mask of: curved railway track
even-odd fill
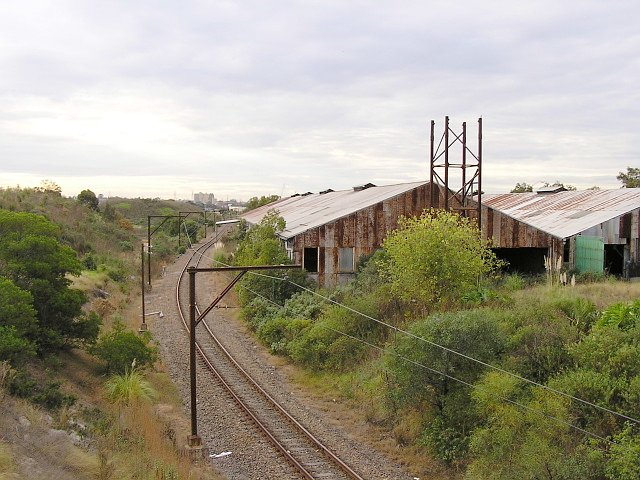
[[[222,344],[204,319],[201,323],[207,334],[207,343],[196,341],[196,350],[202,365],[214,375],[240,408],[282,455],[284,459],[306,479],[343,479],[364,480],[361,477],[299,422],[271,395],[259,385]],[[180,274],[176,287],[176,302],[179,315],[185,330],[189,332],[188,322],[183,311],[182,298],[188,298],[185,274],[189,266],[198,267],[206,251],[213,246],[223,234],[222,229],[210,240],[194,249],[189,260]]]

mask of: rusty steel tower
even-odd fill
[[[432,207],[458,211],[463,216],[476,219],[480,229],[481,225],[481,209],[482,187],[481,177],[482,167],[482,118],[478,118],[478,126],[477,149],[475,153],[470,149],[467,143],[467,124],[463,121],[461,133],[456,133],[450,126],[449,117],[445,116],[444,130],[436,147],[435,142],[435,121],[431,120],[430,143],[430,174],[431,196],[430,200]],[[433,188],[436,184],[441,188]]]

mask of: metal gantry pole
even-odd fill
[[[444,188],[445,192],[444,199],[445,197],[444,207],[445,211],[449,209],[449,152],[449,118],[447,115],[445,118],[445,133],[444,131],[445,139],[444,153],[445,159]]]
[[[195,279],[196,271],[195,267],[188,268],[189,278],[189,306],[190,328],[190,396],[191,418],[191,434],[188,439],[188,444],[191,448],[200,446],[202,442],[197,432],[197,407],[196,384],[196,354],[195,349],[196,345],[195,341],[196,317],[195,288]]]
[[[481,216],[482,210],[482,116],[478,120],[478,162],[477,160],[478,168],[478,193],[477,204],[478,212],[477,210],[478,220],[478,228],[481,232],[482,226]]]
[[[440,203],[435,201],[437,193],[434,188],[434,177],[435,161],[434,157],[435,153],[434,151],[435,131],[435,121],[431,119],[430,145],[430,202],[430,207],[433,208],[440,205],[438,204]]]
[[[466,176],[466,169],[467,165],[466,158],[467,149],[466,144],[466,122],[462,122],[462,166],[461,170],[462,178],[462,208],[467,207],[467,197],[469,188],[467,187]],[[467,210],[463,210],[463,211],[468,218]]]
[[[188,438],[188,447],[201,447],[202,441],[197,430],[197,393],[196,360],[196,327],[204,318],[248,271],[265,270],[301,269],[303,265],[290,265],[250,266],[204,268],[188,267],[187,271],[189,275],[189,338],[190,346],[189,350],[190,388],[191,428],[191,434]],[[201,272],[219,272],[222,271],[239,271],[238,275],[234,278],[212,302],[212,303],[197,316],[195,288],[196,284],[195,279],[196,273]]]
[[[140,333],[148,330],[145,318],[146,317],[145,306],[145,273],[144,256],[145,258],[144,244],[141,244],[141,292],[142,314],[142,322],[140,326]]]
[[[148,253],[147,265],[148,275],[148,284],[151,288],[151,260],[150,256],[151,238],[151,216],[148,216],[148,233],[147,237]]]

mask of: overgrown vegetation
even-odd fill
[[[134,363],[140,369],[152,366],[158,358],[157,348],[151,344],[151,338],[148,332],[139,335],[131,330],[126,328],[122,322],[117,319],[111,331],[102,335],[95,344],[89,349],[90,353],[94,354],[104,362],[104,371],[107,373],[112,373],[120,375],[125,375],[131,370]]]
[[[587,283],[573,287],[532,285],[517,275],[496,278],[497,262],[472,226],[450,214],[428,212],[418,219],[405,220],[374,256],[362,260],[355,283],[323,292],[300,289],[287,279],[262,278],[254,285],[260,295],[244,292],[242,316],[273,353],[284,356],[337,387],[363,410],[366,418],[391,430],[399,443],[422,448],[437,461],[452,468],[448,475],[475,479],[515,479],[529,478],[614,480],[637,478],[640,473],[640,432],[637,423],[567,397],[573,396],[637,420],[640,416],[640,301],[633,299],[640,294],[640,288],[623,282]],[[275,212],[259,227],[240,232],[238,256],[256,261],[263,253],[269,261],[284,261],[286,253],[275,234],[285,226]]]
[[[167,215],[194,209],[176,202],[134,199],[130,201],[131,208],[118,208],[97,198],[90,190],[85,190],[75,199],[61,197],[59,188],[51,181],[36,189],[0,189],[0,386],[0,396],[12,395],[10,403],[19,411],[27,411],[29,418],[50,418],[38,427],[44,434],[54,426],[91,443],[92,451],[62,440],[56,447],[62,456],[55,459],[65,471],[77,473],[77,478],[212,478],[211,474],[178,456],[176,440],[178,426],[143,399],[152,397],[180,405],[169,382],[152,369],[158,353],[148,334],[141,336],[126,327],[121,315],[134,297],[132,287],[139,285],[139,250],[135,247],[146,235],[146,215],[155,211],[141,213],[138,205],[176,205],[162,212]],[[184,226],[170,221],[153,237],[160,240],[154,249],[154,271],[176,254],[178,227],[194,241],[203,234],[201,222],[188,220]],[[22,471],[21,462],[0,444],[0,476]],[[163,389],[154,396],[149,378]],[[74,362],[75,368],[66,368],[66,362]],[[40,452],[30,454],[40,462]],[[106,383],[103,374],[114,374]],[[48,414],[31,414],[42,409]],[[133,319],[137,326],[139,319],[134,312]],[[34,432],[34,447],[39,448]]]
[[[265,216],[260,224],[248,230],[241,229],[242,235],[238,238],[239,244],[233,260],[236,265],[284,265],[292,263],[276,234],[285,228],[284,220],[273,210]],[[241,282],[238,295],[242,304],[246,305],[256,297],[266,299],[277,304],[281,304],[298,290],[294,283],[305,286],[309,285],[305,273],[298,269],[289,270],[269,270],[258,273],[249,273]]]

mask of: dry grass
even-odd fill
[[[172,407],[167,405],[154,406],[150,404],[139,403],[124,407],[120,410],[117,431],[111,432],[109,441],[103,445],[111,455],[110,462],[113,466],[113,476],[105,478],[171,479],[210,480],[219,479],[207,466],[195,464],[186,456],[179,454],[177,447],[181,447],[181,442],[176,437],[182,437],[183,432],[176,432],[167,412],[173,412]],[[122,434],[126,434],[128,440],[122,445]],[[186,440],[186,431],[183,436]]]
[[[96,454],[73,445],[67,438],[62,438],[58,436],[43,436],[39,448],[39,454],[48,459],[52,463],[56,462],[64,465],[65,470],[72,472],[78,478],[93,478],[97,475],[99,462]]]
[[[624,302],[634,300],[640,297],[640,282],[630,282],[622,280],[610,279],[602,282],[594,283],[579,284],[574,287],[568,286],[564,287],[560,286],[556,286],[550,287],[546,285],[540,285],[515,292],[512,295],[516,302],[533,302],[537,301],[544,302],[568,298],[576,298],[580,297],[585,298],[591,301],[596,305],[598,309],[603,309],[617,302]]]
[[[110,280],[106,272],[101,272],[89,270],[85,270],[78,276],[68,276],[72,283],[71,287],[77,289],[87,292],[89,292],[97,288],[102,289],[106,287]]]
[[[10,475],[15,473],[15,464],[12,453],[10,445],[4,442],[0,442],[0,479],[4,478],[8,478]]]

